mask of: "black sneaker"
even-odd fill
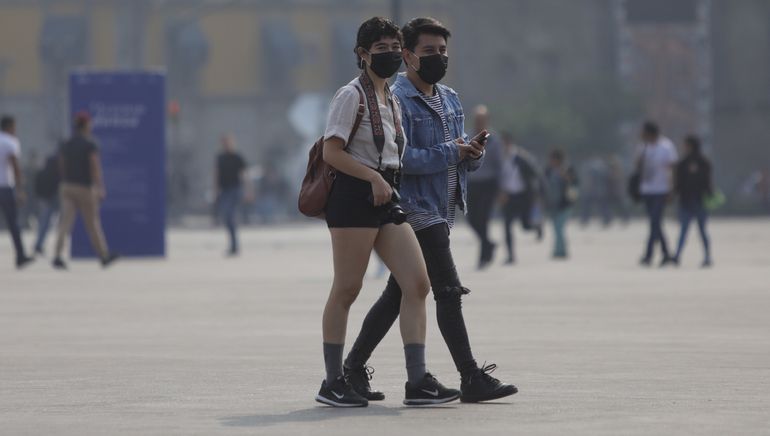
[[[427,405],[433,405],[446,403],[457,400],[460,396],[460,390],[445,388],[431,373],[426,373],[423,379],[415,386],[410,386],[409,381],[405,385],[405,397],[403,404],[412,406]]]
[[[663,268],[669,265],[676,264],[677,262],[673,257],[667,256],[663,258],[663,259],[659,265],[660,268]]]
[[[119,255],[115,253],[109,253],[106,258],[102,259],[101,262],[103,268],[107,268],[108,267],[118,259],[120,258],[120,255]]]
[[[368,400],[363,397],[356,392],[343,376],[340,376],[331,383],[327,385],[326,379],[323,381],[320,389],[318,395],[316,395],[315,400],[321,403],[335,407],[364,407],[368,406]]]
[[[34,258],[33,258],[25,256],[16,260],[16,268],[18,269],[22,269],[29,264],[34,261]]]
[[[53,260],[52,265],[54,269],[63,270],[67,270],[67,266],[66,263],[60,258],[58,257]]]
[[[356,368],[352,368],[344,367],[344,374],[355,391],[360,395],[370,401],[381,401],[385,399],[385,395],[381,391],[372,390],[369,382],[372,378],[375,369],[370,366],[366,365]]]
[[[462,379],[461,384],[461,402],[472,403],[494,400],[515,394],[519,390],[513,385],[505,384],[490,375],[496,368],[496,364],[490,364],[478,369],[469,376]]]

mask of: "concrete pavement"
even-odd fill
[[[365,409],[335,410],[312,401],[323,375],[319,318],[331,281],[331,253],[326,229],[320,224],[244,231],[244,255],[235,259],[224,259],[225,231],[171,231],[167,260],[126,260],[103,272],[94,262],[73,262],[69,272],[60,273],[41,260],[22,272],[13,271],[9,237],[0,234],[0,434],[166,434],[495,435],[499,434],[588,435],[651,434],[746,435],[770,434],[770,220],[717,220],[712,223],[716,267],[700,271],[700,246],[694,231],[680,269],[643,269],[637,266],[645,229],[641,222],[608,230],[569,228],[573,258],[565,263],[548,260],[549,237],[542,245],[517,229],[519,263],[510,268],[497,263],[486,272],[474,271],[475,242],[463,224],[453,234],[453,248],[464,284],[473,291],[463,302],[476,358],[499,364],[495,376],[519,385],[519,395],[487,405],[452,404],[427,410],[401,407],[405,374],[399,334],[394,329],[373,356],[374,383],[388,398]],[[460,384],[435,323],[433,301],[429,301],[428,366],[446,385]],[[351,315],[348,337],[351,344],[364,315],[384,285],[384,279],[369,277]],[[670,223],[669,238],[676,236]]]

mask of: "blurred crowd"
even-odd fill
[[[472,123],[475,133],[487,129],[491,131],[486,164],[469,179],[470,211],[466,219],[480,240],[478,267],[483,268],[491,262],[497,247],[490,236],[489,225],[496,218],[502,223],[505,245],[505,264],[515,264],[515,228],[518,222],[522,229],[541,240],[549,217],[556,242],[553,253],[554,258],[566,258],[568,254],[564,228],[573,215],[583,227],[596,220],[604,227],[610,226],[616,219],[625,225],[636,210],[626,191],[628,178],[635,170],[639,156],[637,152],[630,158],[617,153],[597,154],[575,158],[559,148],[531,150],[510,131],[497,131],[490,124],[491,112],[483,105],[474,109]],[[236,147],[237,139],[231,134],[223,134],[214,166],[215,179],[210,193],[201,193],[199,197],[208,198],[213,225],[225,225],[230,236],[229,254],[238,253],[235,225],[270,225],[303,219],[296,210],[296,181],[285,172],[278,158],[269,153],[262,162],[247,163]],[[35,241],[29,252],[43,254],[47,234],[60,213],[58,163],[61,147],[66,141],[62,139],[48,154],[18,152],[19,179],[26,181],[17,190],[18,208],[15,212],[20,229],[36,229]],[[739,190],[726,196],[720,190],[720,206],[730,199],[734,209],[770,212],[770,169],[759,168],[746,176]],[[190,195],[183,180],[169,173],[169,220],[171,224],[185,225],[185,218],[196,212],[175,199]],[[6,167],[5,187],[12,186],[13,172],[7,157]],[[2,134],[20,143],[13,133],[6,131]],[[0,222],[0,226],[8,227],[9,217],[6,211],[6,219]],[[13,155],[12,147],[8,144],[5,154]]]

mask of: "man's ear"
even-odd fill
[[[413,52],[407,49],[403,49],[402,51],[402,55],[404,60],[404,62],[407,66],[412,68],[415,69],[414,64],[416,56]]]

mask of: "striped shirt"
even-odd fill
[[[408,221],[414,231],[422,230],[434,225],[445,223],[451,229],[454,224],[456,215],[457,195],[459,184],[457,165],[448,167],[448,178],[447,182],[448,196],[448,203],[447,220],[440,216],[425,212],[416,212],[408,215]],[[421,97],[429,106],[433,110],[439,115],[441,120],[444,134],[444,141],[448,142],[452,140],[443,107],[443,103],[440,95],[435,91],[433,96],[427,96],[421,93]]]

